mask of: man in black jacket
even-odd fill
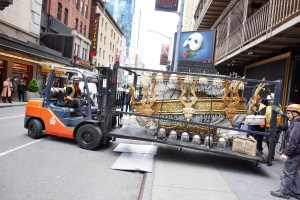
[[[298,171],[300,167],[300,104],[292,104],[287,107],[287,111],[286,113],[288,117],[291,122],[286,135],[285,148],[284,152],[281,156],[280,159],[284,161],[283,171],[284,175],[281,180],[280,189],[275,191],[271,191],[271,195],[278,197],[287,199],[291,196],[297,199],[300,199],[300,176]]]

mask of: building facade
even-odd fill
[[[64,56],[73,60],[72,66],[75,67],[85,69],[91,69],[92,71],[89,61],[89,57],[91,42],[89,38],[91,8],[92,0],[72,0],[68,1],[58,0],[43,0],[42,7],[42,12],[41,35],[40,43],[54,50],[61,52],[63,56]]]
[[[300,60],[299,46],[300,42],[300,0],[230,0],[200,0],[192,20],[194,20],[194,30],[209,29],[217,29],[215,53],[215,65],[219,68],[226,69],[239,72],[240,76],[244,75],[249,78],[272,80],[282,80],[280,99],[281,105],[286,105],[292,102],[300,103],[300,94],[299,92],[300,82],[296,75],[300,72],[299,66]],[[269,88],[272,93],[275,88]]]
[[[184,9],[183,20],[183,24],[182,31],[192,31],[194,26],[195,20],[190,20],[193,19],[195,11],[198,5],[200,0],[185,0]]]
[[[11,5],[0,12],[0,87],[1,89],[4,80],[9,77],[18,81],[23,78],[27,86],[31,78],[38,78],[39,68],[40,65],[49,63],[60,64],[71,64],[71,60],[62,57],[61,53],[49,49],[43,46],[39,45],[40,31],[41,16],[42,4],[42,0],[35,0],[31,1],[14,1]],[[18,12],[18,15],[14,14]]]
[[[122,31],[126,40],[126,44],[127,50],[130,46],[131,41],[132,25],[132,17],[134,12],[135,4],[135,0],[105,0],[106,7],[112,15],[115,20]]]
[[[114,63],[116,58],[119,59],[124,57],[122,56],[126,49],[124,36],[123,33],[112,16],[108,11],[103,2],[101,1],[94,0],[92,6],[92,18],[93,24],[91,32],[90,38],[93,42],[92,49],[96,50],[95,53],[91,59],[92,64],[96,66],[103,67],[109,67]]]

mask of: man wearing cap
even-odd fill
[[[271,191],[271,195],[282,198],[287,199],[291,196],[297,199],[300,199],[300,176],[298,170],[300,167],[300,104],[292,104],[287,106],[286,113],[290,122],[290,125],[287,131],[285,145],[284,153],[281,155],[280,159],[284,161],[283,172],[283,178],[282,176],[279,189],[275,191]]]
[[[252,114],[257,115],[265,115],[266,110],[266,106],[262,103],[261,104],[261,99],[260,95],[257,95],[256,102],[254,106],[251,109]],[[251,135],[256,139],[257,143],[257,150],[259,154],[262,154],[263,147],[262,143],[264,135],[254,134],[248,134]],[[265,128],[264,125],[251,125],[253,126],[249,126],[249,129],[253,131],[264,132],[265,132]]]
[[[78,76],[74,76],[70,79],[72,80],[72,84],[69,84],[65,89],[65,97],[64,99],[67,105],[67,107],[78,107],[78,101],[77,103],[76,98],[80,97],[81,93],[81,91],[79,87],[79,82],[80,78]]]

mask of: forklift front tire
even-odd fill
[[[41,121],[37,119],[31,119],[28,124],[28,134],[31,138],[36,139],[41,138],[43,129]]]
[[[91,150],[95,149],[100,146],[103,140],[103,136],[102,132],[100,128],[92,124],[85,124],[79,128],[76,134],[76,140],[80,148]]]

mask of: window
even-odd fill
[[[85,59],[86,59],[86,51],[87,51],[84,47],[82,53],[82,58]]]
[[[89,6],[85,5],[84,14],[84,15],[87,20],[88,16],[88,11],[87,7]]]
[[[105,51],[103,49],[103,60],[105,57]]]
[[[64,24],[66,24],[67,26],[68,20],[68,10],[69,9],[65,8],[64,15]]]
[[[82,22],[80,22],[79,32],[82,33]]]
[[[83,0],[81,0],[80,3],[80,13],[83,14]]]
[[[76,0],[76,9],[79,10],[79,0]]]
[[[113,30],[111,28],[111,38],[113,35]]]
[[[101,57],[101,48],[99,48],[99,57]]]
[[[101,26],[103,27],[104,23],[104,18],[102,18]]]
[[[86,33],[86,25],[84,25],[83,34],[85,37]]]
[[[104,36],[104,46],[106,42],[106,36]]]
[[[114,40],[115,38],[115,31],[114,33]]]
[[[72,54],[76,55],[77,44],[75,42],[74,53]]]
[[[102,42],[102,32],[100,35],[100,42]]]
[[[110,41],[110,51],[112,48],[112,43]]]
[[[114,46],[113,44],[113,49],[112,49],[114,52]]]
[[[43,0],[42,3],[42,10],[46,12],[47,6],[47,0]]]
[[[59,1],[57,9],[57,19],[60,20],[61,20],[62,10],[62,5]]]
[[[107,21],[105,24],[105,32],[107,29]]]
[[[76,18],[75,21],[75,30],[79,29],[78,28],[78,18]]]

